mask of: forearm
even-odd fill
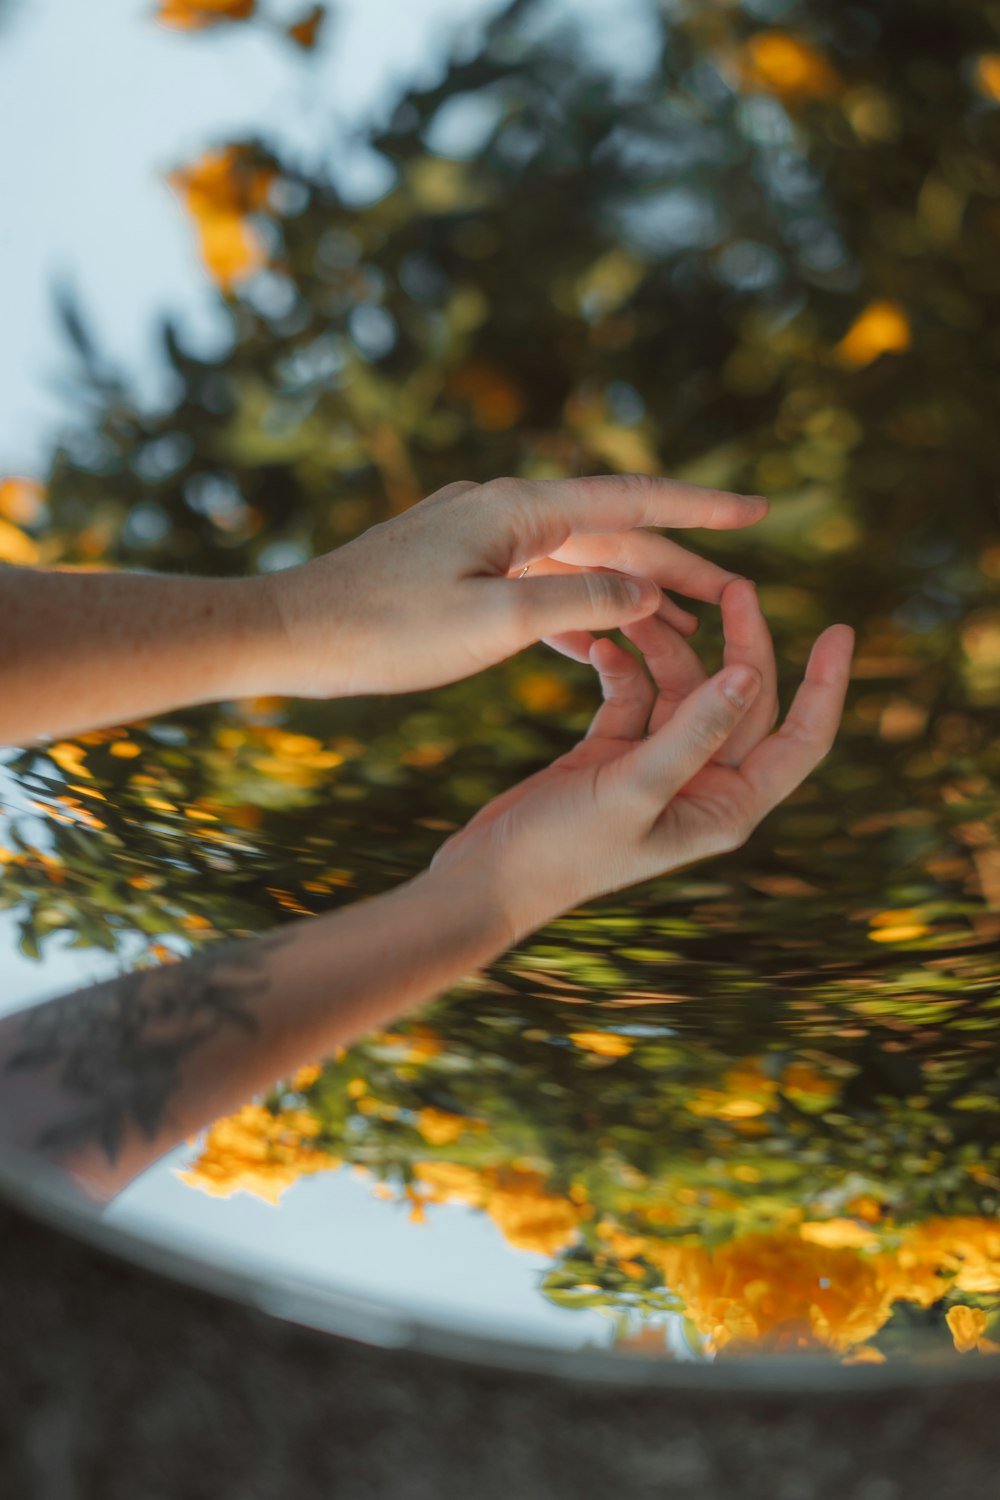
[[[458,882],[427,872],[404,886],[340,912],[289,925],[265,938],[220,945],[190,960],[134,974],[54,1000],[10,1018],[0,1025],[0,1138],[24,1149],[39,1151],[63,1168],[92,1198],[107,1199],[173,1146],[295,1070],[438,994],[502,951],[508,934],[489,892],[471,881]]]
[[[248,695],[274,689],[282,626],[265,579],[221,580],[134,573],[52,571],[10,568],[0,569],[0,744],[24,744],[43,736],[59,736],[138,719],[186,705]]]

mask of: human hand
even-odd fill
[[[722,671],[708,681],[691,650],[664,621],[648,619],[628,631],[640,637],[652,682],[638,659],[608,638],[595,642],[590,654],[605,696],[584,739],[560,759],[491,802],[437,851],[431,870],[487,886],[506,915],[511,942],[580,903],[740,846],[761,820],[808,776],[830,750],[841,718],[853,648],[853,631],[846,625],[831,625],[814,644],[804,678],[780,731],[770,734],[776,716],[773,647],[752,585],[743,579],[726,587],[722,601],[727,663]]]
[[[738,575],[693,554],[647,527],[730,529],[752,525],[767,513],[767,502],[644,474],[541,481],[503,478],[482,484],[460,481],[446,486],[403,514],[375,526],[344,547],[302,565],[258,580],[275,604],[283,628],[265,691],[316,697],[411,691],[441,686],[480,671],[543,639],[584,661],[594,640],[591,631],[618,628],[654,614],[687,636],[698,621],[661,592],[666,589],[716,604],[726,584]]]

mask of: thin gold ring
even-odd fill
[[[517,576],[519,579],[525,576],[529,569],[531,563],[525,565]]]

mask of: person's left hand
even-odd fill
[[[701,601],[718,604],[724,587],[739,575],[693,554],[650,528],[661,527],[727,529],[750,526],[767,514],[768,501],[642,474],[536,481],[511,478],[480,484],[463,481],[448,485],[404,513],[369,529],[351,543],[305,564],[256,580],[276,607],[282,628],[266,691],[314,697],[414,691],[440,686],[474,674],[541,640],[586,661],[595,631],[625,627],[654,614],[687,636],[698,621],[661,592],[666,588]]]
[[[608,638],[594,642],[589,656],[600,677],[604,698],[584,739],[547,766],[496,797],[436,851],[430,872],[461,890],[481,889],[483,901],[506,927],[508,946],[563,912],[599,896],[738,848],[767,813],[792,793],[823,759],[833,745],[848,688],[854,636],[846,624],[832,625],[815,641],[803,680],[780,730],[770,733],[778,713],[770,635],[752,585],[743,579],[728,586],[722,602],[727,654],[723,671],[708,680],[686,645],[663,621],[642,621],[642,660]]]

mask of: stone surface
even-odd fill
[[[478,1371],[440,1360],[364,1348],[309,1331],[146,1272],[0,1206],[0,1493],[4,1500],[391,1500],[595,1500],[615,1496],[631,1500],[931,1500],[995,1500],[1000,1490],[999,1383],[911,1391],[786,1397],[590,1388],[512,1373]]]

